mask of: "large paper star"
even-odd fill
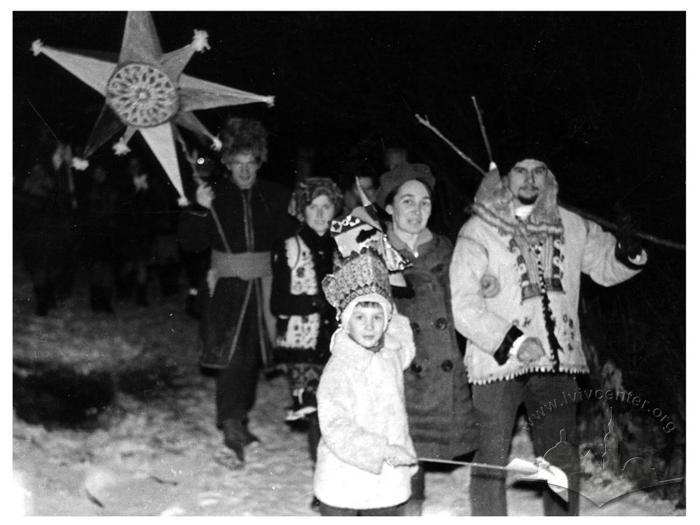
[[[118,63],[115,63],[46,46],[38,40],[31,45],[34,55],[45,54],[105,97],[105,104],[88,140],[84,156],[88,156],[126,126],[126,131],[114,148],[117,154],[128,152],[126,144],[136,132],[140,132],[164,169],[180,196],[181,203],[186,202],[175,147],[175,123],[211,139],[215,148],[220,148],[221,142],[209,132],[192,111],[225,106],[262,102],[272,105],[275,97],[258,95],[182,74],[194,52],[209,49],[206,31],[195,30],[192,43],[180,49],[163,54],[150,12],[128,12]]]

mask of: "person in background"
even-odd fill
[[[406,287],[392,286],[397,311],[408,318],[413,332],[416,349],[415,357],[404,375],[406,402],[410,434],[420,457],[448,460],[474,452],[478,444],[478,425],[477,414],[473,407],[468,381],[457,342],[455,327],[451,311],[449,268],[453,247],[447,238],[432,232],[427,225],[433,209],[432,192],[436,182],[428,165],[400,162],[381,176],[375,203],[388,214],[387,236],[392,246],[411,264],[403,271]],[[425,472],[422,464],[412,480],[412,496],[405,508],[405,515],[420,515],[425,494]]]
[[[206,226],[206,222],[200,221],[198,217],[204,217],[208,214],[208,210],[196,203],[196,198],[194,203],[180,212],[178,219],[178,241],[180,245],[181,256],[187,280],[188,288],[185,304],[185,312],[190,316],[196,319],[201,318],[201,299],[199,295],[199,291],[204,283],[210,261],[211,247],[206,230],[198,229],[197,224]],[[195,150],[193,166],[193,179],[194,187],[190,188],[193,195],[196,191],[196,187],[201,184],[214,185],[220,176],[214,159],[199,155]]]
[[[522,403],[528,413],[533,413],[552,400],[574,395],[577,390],[576,375],[589,372],[582,346],[578,314],[581,273],[586,274],[602,286],[610,286],[631,278],[641,270],[647,259],[646,252],[624,227],[617,238],[601,229],[599,225],[559,206],[557,180],[541,157],[527,153],[506,164],[508,172],[502,178],[496,168],[485,177],[475,197],[472,216],[460,231],[450,266],[452,309],[457,329],[468,339],[465,358],[475,406],[483,419],[480,445],[474,462],[506,465],[517,412]],[[559,405],[531,427],[535,456],[542,456],[569,475],[568,503],[546,488],[543,495],[545,515],[577,515],[579,478],[574,475],[579,469],[576,429],[576,403]],[[504,472],[474,467],[472,471],[470,490],[473,515],[507,515]],[[556,446],[564,444],[562,434],[568,446],[559,446],[553,458],[547,453]]]
[[[134,156],[127,159],[127,177],[119,199],[117,219],[119,231],[119,256],[121,260],[117,274],[117,296],[128,297],[135,291],[135,303],[140,306],[148,306],[147,290],[148,286],[148,267],[153,257],[154,225],[154,206],[149,174],[143,167],[141,157]]]
[[[58,141],[46,127],[42,126],[37,129],[37,139],[31,146],[31,152],[26,164],[29,168],[24,177],[20,177],[13,193],[13,219],[14,239],[24,265],[33,283],[35,313],[40,316],[48,315],[49,310],[59,305],[72,294],[74,285],[76,250],[75,234],[77,205],[71,165],[72,153],[70,145]]]
[[[179,282],[181,267],[180,252],[177,235],[178,231],[178,218],[181,211],[177,202],[178,196],[173,186],[165,176],[149,178],[149,188],[152,198],[154,217],[153,261],[162,297],[173,297],[179,292],[180,286]]]
[[[374,201],[376,190],[376,183],[375,176],[368,171],[362,171],[355,174],[345,175],[342,178],[341,185],[343,193],[344,207],[344,212],[348,213],[357,207],[362,205],[359,191],[357,188],[358,181],[364,193],[371,202]]]
[[[118,195],[110,174],[104,164],[96,163],[91,166],[89,184],[86,189],[85,199],[82,212],[82,248],[89,268],[90,280],[90,307],[94,312],[105,313],[113,313],[113,296],[115,280],[115,270],[118,266],[117,257],[117,225],[116,210]]]
[[[235,454],[235,458],[223,458],[232,465],[244,463],[244,447],[257,440],[248,428],[249,413],[254,406],[256,389],[260,368],[271,364],[271,336],[274,332],[274,319],[269,310],[272,274],[270,253],[274,243],[292,232],[291,223],[286,214],[290,194],[284,187],[258,178],[258,172],[267,158],[267,132],[259,121],[249,119],[229,118],[222,131],[222,147],[221,162],[226,168],[225,176],[211,184],[201,184],[196,191],[196,200],[199,206],[207,210],[204,214],[193,214],[193,222],[201,224],[211,247],[211,265],[204,288],[200,293],[202,301],[202,315],[200,325],[200,364],[204,367],[218,370],[216,378],[216,409],[217,426],[223,430],[225,446]]]
[[[399,166],[408,162],[408,154],[406,149],[402,147],[390,147],[385,150],[384,157],[384,165],[386,169],[390,171]]]
[[[60,202],[60,196],[54,176],[45,164],[36,163],[30,169],[20,188],[13,195],[13,224],[20,254],[24,267],[32,280],[35,312],[37,316],[45,316],[58,305],[58,296],[66,271],[65,266],[70,263],[69,270],[72,278],[72,234],[70,225],[65,223],[65,209]]]
[[[277,318],[277,336],[275,342],[275,362],[282,363],[287,375],[292,397],[292,406],[285,420],[291,423],[303,421],[307,427],[309,450],[312,461],[316,462],[316,454],[320,433],[316,411],[316,391],[323,367],[329,356],[330,336],[336,327],[335,312],[322,294],[321,280],[333,270],[333,257],[335,244],[329,233],[330,222],[342,208],[342,196],[338,187],[330,178],[311,178],[296,183],[289,206],[289,214],[301,222],[301,226],[297,233],[281,242],[272,252],[272,266],[273,276],[271,300],[271,311]],[[318,507],[318,502],[314,499],[311,507]]]

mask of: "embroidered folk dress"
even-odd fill
[[[336,327],[335,311],[328,303],[321,289],[321,279],[333,271],[333,257],[334,243],[328,231],[321,237],[305,224],[297,234],[286,239],[272,251],[272,269],[273,277],[271,301],[271,309],[277,320],[277,334],[274,352],[276,362],[284,364],[287,370],[293,395],[305,391],[312,393],[316,390],[322,369],[329,356],[330,336]]]
[[[618,260],[615,255],[616,238],[598,225],[556,205],[556,182],[552,180],[553,189],[547,203],[549,216],[558,217],[556,222],[532,222],[537,210],[524,222],[516,217],[513,200],[500,199],[497,192],[483,191],[488,184],[498,188],[499,181],[489,174],[491,181],[485,180],[475,199],[474,214],[460,230],[450,266],[453,314],[456,327],[467,339],[465,358],[470,384],[484,384],[498,380],[509,379],[531,372],[553,372],[555,367],[540,291],[544,284],[554,325],[553,333],[562,349],[558,351],[559,372],[576,374],[589,372],[582,346],[578,314],[580,274],[585,273],[600,285],[609,286],[625,281],[638,273]],[[500,366],[494,356],[512,325],[518,327],[526,336],[537,337],[544,345],[545,353],[538,361],[527,364],[511,356]],[[493,297],[484,297],[480,291],[483,276],[496,277],[501,291]],[[534,240],[528,244],[516,238],[516,231],[526,226]]]

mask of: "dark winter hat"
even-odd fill
[[[499,156],[495,159],[499,172],[501,176],[506,176],[516,163],[526,159],[532,159],[540,161],[549,166],[548,161],[549,157],[546,153],[546,148],[539,140],[532,138],[525,138],[521,137],[517,138],[512,138],[505,143],[503,150],[507,152],[506,154]]]
[[[408,163],[404,163],[381,175],[380,180],[380,186],[376,194],[376,202],[379,207],[384,209],[386,204],[386,200],[389,195],[407,181],[413,180],[417,180],[425,184],[431,191],[434,189],[435,181],[430,169],[427,165],[418,163],[414,164]]]

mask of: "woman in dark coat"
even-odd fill
[[[478,435],[476,414],[473,408],[466,373],[458,346],[450,306],[449,266],[453,247],[448,238],[433,233],[426,227],[432,208],[431,194],[435,180],[426,165],[405,163],[382,175],[375,203],[389,214],[391,221],[388,227],[388,236],[391,243],[411,264],[403,273],[408,287],[394,288],[397,311],[410,319],[416,347],[416,356],[404,375],[406,403],[410,433],[419,457],[450,459],[475,451]],[[422,467],[413,479],[411,500],[407,506],[407,512],[420,514],[424,497],[424,472]]]

